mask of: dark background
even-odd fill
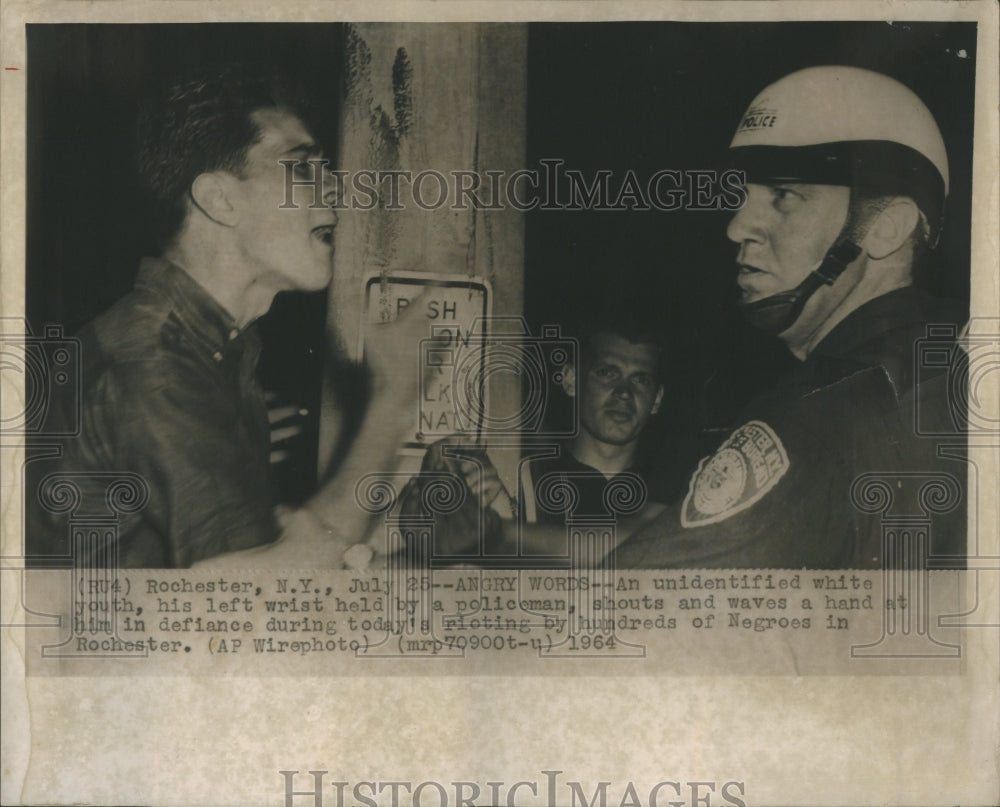
[[[812,64],[839,63],[875,69],[901,80],[921,96],[936,117],[949,149],[951,184],[945,230],[935,258],[941,268],[922,279],[935,292],[968,301],[975,27],[974,23],[667,23],[533,24],[529,30],[528,97],[528,165],[553,157],[589,176],[604,168],[621,178],[629,168],[642,178],[661,168],[698,169],[718,166],[741,113],[760,89],[789,72]],[[195,24],[187,25],[28,25],[27,314],[37,333],[45,323],[60,323],[71,333],[129,289],[145,245],[145,226],[135,200],[134,118],[138,103],[150,88],[183,68],[228,58],[268,61],[326,102],[311,123],[329,153],[334,154],[344,29],[338,24]],[[739,407],[791,360],[781,343],[744,325],[735,309],[735,247],[725,237],[726,213],[703,211],[568,212],[535,210],[526,216],[525,314],[533,325],[560,323],[569,333],[606,304],[655,321],[670,348],[667,395],[651,440],[672,470],[682,470],[711,445]],[[265,346],[261,374],[266,388],[314,413],[291,461],[280,468],[286,498],[301,498],[313,484],[325,294],[282,294],[261,325]]]
[[[620,177],[631,167],[641,179],[660,169],[700,169],[718,166],[748,102],[770,83],[795,70],[820,64],[844,64],[878,70],[903,82],[922,98],[935,116],[949,151],[951,186],[945,229],[924,285],[937,293],[969,301],[972,136],[975,60],[975,24],[926,23],[771,23],[765,24],[623,23],[615,24],[538,24],[530,28],[528,162],[555,156],[588,176],[605,167]],[[670,373],[664,403],[649,443],[659,447],[673,467],[689,466],[718,445],[740,407],[794,360],[781,342],[748,326],[735,307],[736,246],[724,236],[730,213],[709,211],[534,212],[527,217],[526,312],[530,322],[562,321],[569,329],[593,314],[595,305],[613,306],[660,324],[669,346]]]

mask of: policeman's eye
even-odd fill
[[[770,188],[772,195],[772,201],[775,207],[780,210],[787,209],[796,204],[804,199],[803,195],[793,188],[785,185],[777,185]]]
[[[653,386],[655,382],[653,376],[647,373],[638,373],[632,376],[632,381],[634,385],[643,388],[649,388]]]
[[[609,381],[617,379],[620,375],[618,370],[616,368],[609,366],[602,366],[595,368],[594,373],[598,378],[605,381]]]

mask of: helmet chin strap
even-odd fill
[[[805,305],[810,298],[821,286],[833,284],[851,262],[857,258],[862,249],[852,239],[838,238],[817,267],[794,289],[748,303],[739,303],[742,313],[751,325],[776,336],[791,327],[800,316]]]
[[[739,306],[745,318],[754,326],[766,332],[776,335],[786,331],[797,321],[810,297],[824,285],[831,286],[861,253],[861,243],[874,221],[889,203],[890,199],[871,199],[860,202],[852,189],[847,219],[839,235],[816,268],[795,288],[749,303],[740,302]]]

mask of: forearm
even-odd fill
[[[510,547],[518,546],[525,556],[565,555],[567,548],[567,530],[565,524],[523,523],[513,520],[503,520],[503,536],[504,544]],[[662,513],[665,507],[656,503],[649,503],[639,513],[617,518],[614,536],[614,544],[615,548]]]
[[[281,530],[279,536],[273,541],[246,549],[219,554],[193,564],[191,568],[303,568],[342,568],[348,543],[338,539],[334,533],[305,508],[295,510],[287,509],[278,518]]]
[[[290,568],[339,567],[339,563],[334,563],[332,559],[324,563],[324,548],[317,546],[307,550],[303,543],[289,540],[283,536],[273,543],[218,555],[194,563],[190,568],[232,569]]]
[[[356,483],[368,473],[393,470],[398,463],[398,450],[413,425],[413,405],[388,391],[376,393],[366,412],[360,428],[348,452],[334,473],[303,506],[348,545],[363,541],[372,517],[356,500]]]

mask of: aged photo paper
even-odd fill
[[[989,2],[301,2],[3,2],[0,20],[0,597],[3,804],[510,807],[749,807],[753,805],[991,805],[1000,802],[1000,169],[998,6]]]

